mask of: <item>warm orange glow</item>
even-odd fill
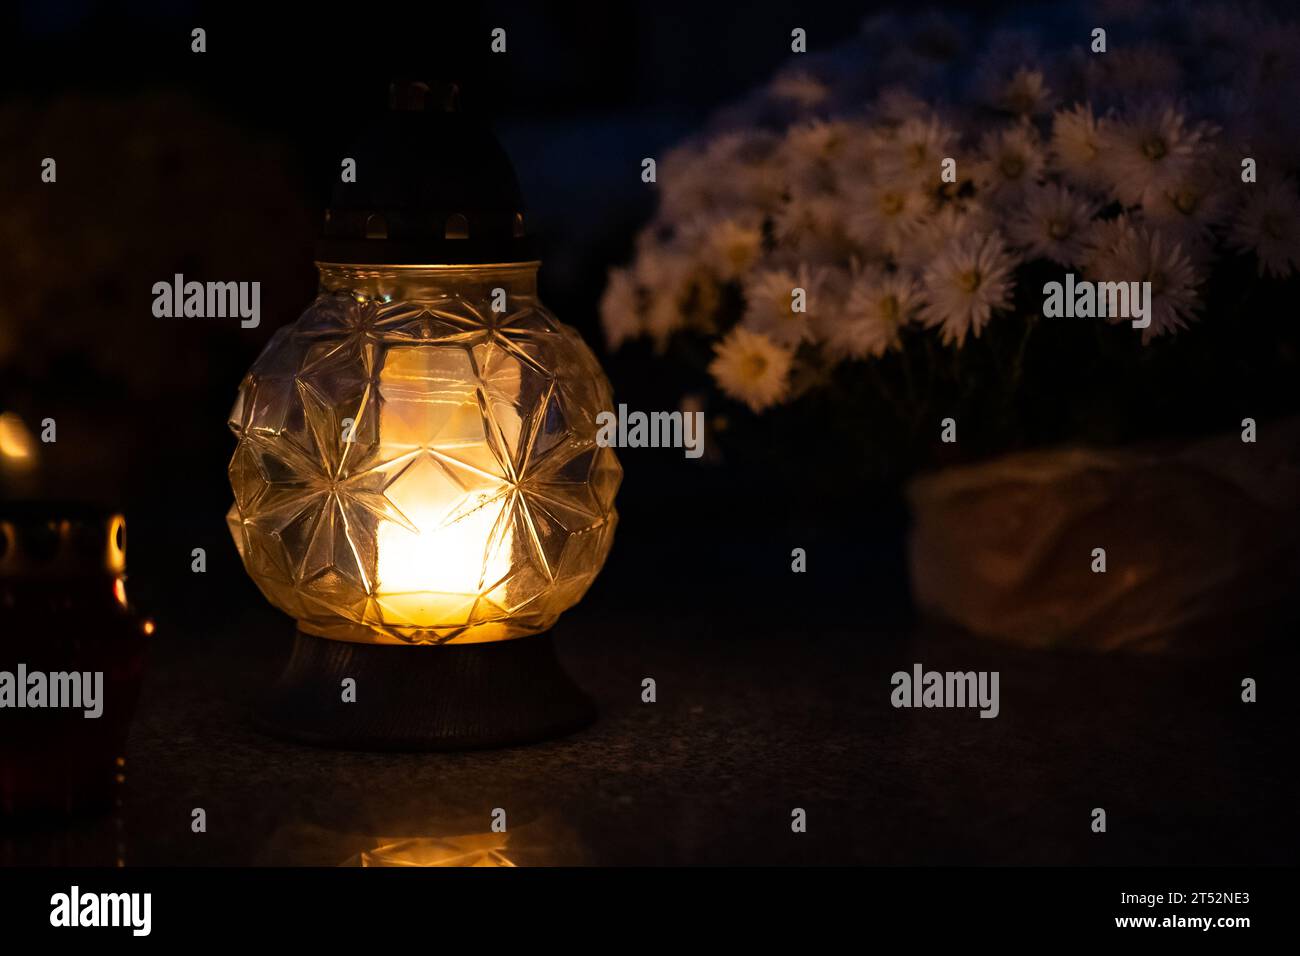
[[[466,625],[481,594],[511,572],[512,527],[501,528],[496,542],[492,538],[509,500],[510,485],[487,439],[468,353],[460,349],[392,348],[380,376],[379,440],[381,457],[409,460],[386,494],[405,520],[382,521],[377,528],[377,596],[384,622],[422,627]]]
[[[113,589],[114,595],[119,604],[123,607],[127,607],[127,599],[124,578],[118,577],[114,580]]]
[[[154,622],[151,620],[145,620],[142,627],[143,632],[146,636],[151,635],[155,632],[156,628]]]
[[[595,417],[613,402],[607,380],[577,333],[557,321],[536,299],[534,266],[322,268],[322,292],[315,303],[265,351],[241,385],[229,422],[239,441],[228,471],[236,498],[226,520],[246,568],[270,601],[296,619],[303,632],[330,639],[391,644],[467,643],[506,640],[544,631],[585,593],[609,552],[617,519],[613,501],[622,473],[612,450],[597,443]],[[505,289],[508,309],[502,313],[499,293]]]
[[[36,449],[34,440],[20,417],[13,413],[0,413],[0,456],[10,464],[19,467],[29,466],[35,463]]]
[[[114,515],[110,522],[106,561],[108,570],[112,573],[120,575],[125,571],[126,562],[125,555],[125,518],[120,515]]]
[[[382,839],[376,848],[360,853],[355,859],[358,865],[365,867],[516,867],[506,854],[507,834],[484,833],[443,838],[427,837]]]

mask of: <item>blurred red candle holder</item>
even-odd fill
[[[152,622],[141,619],[130,606],[126,592],[126,524],[122,515],[88,506],[42,502],[0,503],[0,818],[31,815],[57,817],[109,809],[124,778],[126,733],[139,696],[147,637],[153,630]]]

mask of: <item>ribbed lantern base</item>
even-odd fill
[[[262,728],[273,735],[315,745],[358,750],[415,751],[463,750],[525,744],[567,734],[590,724],[595,718],[595,706],[560,666],[550,632],[507,641],[461,645],[407,647],[334,641],[297,631],[291,656],[257,717]]]

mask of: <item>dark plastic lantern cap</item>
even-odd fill
[[[344,264],[444,265],[519,262],[536,260],[535,249],[525,230],[524,206],[515,171],[506,152],[487,126],[459,110],[459,87],[453,83],[429,84],[404,80],[390,85],[388,111],[346,154],[356,162],[355,182],[343,182],[341,163],[316,251],[317,261]]]

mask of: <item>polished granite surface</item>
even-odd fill
[[[275,612],[251,600],[227,607],[185,627],[163,626],[155,637],[117,812],[73,824],[0,833],[5,863],[208,865],[476,861],[530,864],[1017,863],[1166,864],[1294,862],[1298,857],[1295,709],[1278,677],[1296,666],[1296,652],[1282,641],[1239,655],[1198,662],[1046,654],[1006,648],[906,618],[878,626],[835,619],[784,622],[756,613],[718,617],[702,611],[669,614],[655,601],[634,612],[609,599],[585,602],[564,618],[556,633],[565,665],[599,703],[597,724],[569,738],[507,750],[452,754],[364,754],[307,748],[267,738],[251,725],[251,705],[288,650],[293,628]],[[890,707],[890,675],[919,661],[928,669],[995,669],[1001,672],[1001,714],[988,721],[972,710],[909,710]],[[1260,679],[1260,703],[1240,703],[1240,676]],[[1090,811],[1107,809],[1108,833],[1090,832]],[[792,808],[807,810],[807,833],[791,833]],[[645,676],[657,680],[657,703],[640,701]],[[490,832],[495,808],[506,810],[507,835]],[[190,831],[195,807],[206,810],[207,833]]]

